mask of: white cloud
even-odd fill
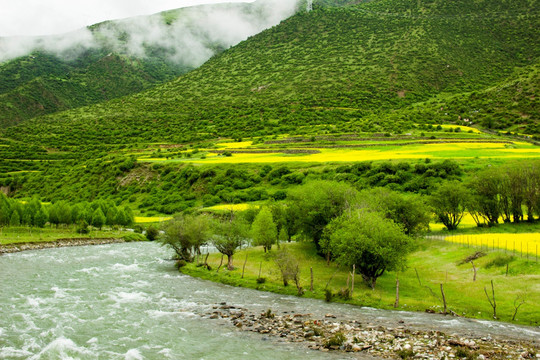
[[[166,49],[169,58],[179,64],[194,67],[201,65],[213,55],[216,47],[227,48],[278,23],[295,12],[297,0],[260,0],[249,6],[250,10],[239,4],[208,6],[184,9],[179,19],[170,25],[164,25],[161,16],[140,16],[101,25],[95,34],[84,28],[63,35],[40,37],[16,37],[0,38],[0,62],[19,56],[25,55],[36,49],[45,50],[67,57],[75,56],[82,50],[100,45],[107,44],[113,51],[138,57],[144,57],[148,45],[155,45]],[[143,0],[131,0],[135,5]],[[118,41],[121,36],[124,41]],[[117,1],[116,6],[121,3]]]
[[[224,0],[95,0],[88,1],[75,0],[0,0],[0,36],[29,36],[59,34],[76,30],[83,27],[107,20],[118,19],[142,15],[146,15],[166,10],[208,3],[217,3],[224,2]],[[226,0],[226,2],[251,2],[254,0]]]

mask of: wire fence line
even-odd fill
[[[462,247],[476,249],[482,251],[495,251],[537,262],[539,261],[539,254],[540,234],[526,234],[527,238],[519,239],[524,234],[494,234],[491,237],[490,234],[474,235],[432,235],[425,237],[428,239],[455,243]]]

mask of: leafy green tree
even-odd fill
[[[177,215],[165,224],[163,228],[164,234],[158,238],[163,246],[167,246],[173,249],[177,255],[179,259],[183,260],[187,262],[192,262],[194,255],[200,253],[200,247],[205,243],[210,240],[212,223],[210,217],[206,215],[200,215],[196,216],[190,215]]]
[[[410,239],[403,231],[399,225],[388,219],[383,214],[362,210],[357,210],[345,213],[331,222],[325,230],[325,236],[322,242],[322,246],[327,249],[338,263],[349,268],[355,265],[356,269],[368,286],[374,289],[378,278],[386,271],[395,270],[403,268],[406,262],[406,257],[410,250]]]
[[[245,241],[249,233],[249,226],[243,218],[232,214],[230,217],[223,219],[217,222],[214,228],[214,232],[213,243],[219,252],[228,257],[227,266],[229,270],[234,270],[233,261],[233,257],[236,251]]]
[[[431,212],[429,206],[424,202],[423,198],[417,195],[406,195],[384,188],[374,188],[376,189],[365,190],[360,193],[361,203],[365,206],[379,212],[383,213],[387,218],[392,220],[396,223],[401,225],[407,235],[413,235],[428,229],[431,218]]]
[[[456,230],[466,211],[466,206],[469,202],[469,192],[462,184],[456,181],[443,183],[431,196],[430,201],[436,215],[449,231]]]
[[[97,207],[94,211],[92,215],[92,226],[100,229],[101,230],[106,221],[106,218],[102,211],[101,207]]]
[[[277,229],[273,219],[271,211],[265,206],[256,216],[252,225],[251,233],[254,240],[254,245],[259,246],[263,246],[264,252],[270,251],[277,238]]]
[[[16,209],[12,214],[10,220],[10,225],[13,226],[18,226],[21,224],[19,212]]]
[[[358,192],[348,184],[331,181],[313,181],[299,188],[290,191],[288,199],[291,211],[299,222],[299,227],[304,235],[313,240],[319,250],[319,243],[326,225],[335,218],[340,216],[343,212],[357,202],[358,198]]]
[[[114,207],[109,207],[106,214],[106,225],[111,226],[118,224],[116,222],[117,218],[118,210],[117,208],[113,206]]]
[[[11,208],[9,199],[3,194],[5,193],[0,192],[0,225],[8,225],[10,224],[11,216]]]
[[[47,222],[48,221],[48,217],[47,214],[43,208],[40,208],[34,218],[34,225],[40,228],[43,228]]]
[[[509,208],[509,204],[504,204],[506,198],[500,196],[501,190],[501,185],[503,181],[502,174],[498,169],[489,169],[476,173],[468,183],[468,187],[473,197],[472,201],[468,201],[473,207],[470,212],[475,213],[486,220],[489,226],[496,225],[501,214],[505,212],[504,208]]]

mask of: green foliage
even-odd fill
[[[75,231],[79,234],[88,234],[90,231],[88,223],[83,219],[81,219]]]
[[[468,201],[469,194],[466,188],[461,183],[455,182],[448,182],[441,185],[431,196],[430,201],[434,211],[439,220],[445,225],[448,230],[456,230],[464,215],[466,210],[466,205]]]
[[[341,215],[353,203],[357,200],[358,192],[353,188],[347,184],[328,181],[314,181],[290,192],[289,198],[289,202],[291,210],[299,222],[302,232],[311,239],[319,246],[319,242],[322,236],[325,226],[335,218]]]
[[[382,188],[374,189],[362,191],[359,196],[361,200],[367,207],[384,214],[387,218],[392,220],[397,224],[401,225],[407,235],[413,235],[428,229],[431,218],[431,212],[424,199],[418,196],[411,195],[407,196],[394,191]]]
[[[269,208],[265,207],[257,214],[254,220],[251,229],[251,233],[254,240],[253,244],[257,246],[263,246],[265,252],[271,250],[273,244],[275,244],[277,239],[277,229],[275,224],[273,220],[272,214]]]
[[[91,224],[95,227],[101,229],[105,223],[106,222],[106,218],[102,211],[101,207],[97,207],[94,211],[92,215],[92,220]]]
[[[159,233],[159,231],[156,227],[152,226],[149,226],[146,231],[146,236],[147,240],[151,241],[155,241],[158,237]]]
[[[178,258],[187,262],[192,262],[194,255],[200,253],[200,247],[210,240],[211,235],[212,219],[205,215],[185,215],[179,214],[166,223],[163,227],[164,234],[158,239],[163,246],[168,246],[174,250]]]
[[[331,222],[325,230],[325,238],[322,242],[323,250],[332,254],[338,263],[351,269],[354,264],[368,286],[375,288],[377,279],[387,271],[400,270],[404,267],[407,255],[410,251],[410,241],[399,226],[378,213],[359,210],[344,214]]]
[[[216,222],[214,229],[214,234],[212,242],[219,252],[228,257],[228,269],[233,271],[233,257],[238,248],[245,242],[249,232],[249,227],[246,221],[242,217],[231,215]]]
[[[539,42],[537,34],[538,18],[530,1],[444,1],[418,2],[392,0],[363,2],[345,7],[321,9],[307,13],[302,12],[214,57],[201,67],[174,81],[138,94],[109,102],[46,117],[6,131],[9,138],[47,145],[116,144],[165,141],[177,143],[227,136],[238,138],[279,134],[362,131],[401,134],[418,123],[432,122],[434,117],[445,122],[462,122],[471,114],[484,114],[477,120],[483,123],[491,121],[495,127],[527,126],[534,132],[534,99],[527,95],[535,92],[537,70],[529,77],[530,69],[537,69]],[[461,96],[458,101],[437,108],[432,104],[419,111],[411,105],[430,100],[443,101],[452,96]],[[513,97],[522,86],[517,81],[507,90],[500,92],[494,86],[504,89],[505,82],[514,77],[517,71],[527,84],[514,103]],[[489,114],[494,102],[512,113],[510,124],[499,110]],[[491,94],[492,103],[482,94]]]
[[[488,269],[494,267],[502,267],[507,265],[516,259],[512,256],[497,256],[488,262],[484,265],[486,269]]]
[[[329,338],[325,340],[324,345],[327,348],[334,347],[338,347],[342,346],[345,342],[347,340],[345,335],[341,332],[338,332],[334,334]]]
[[[136,233],[131,233],[124,236],[123,237],[124,241],[129,242],[135,242],[142,241],[146,241],[147,239],[144,235]]]

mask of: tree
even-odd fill
[[[228,258],[228,264],[227,266],[229,270],[233,270],[233,257],[236,250],[240,247],[247,237],[249,231],[248,225],[244,219],[233,214],[229,217],[218,221],[215,226],[214,231],[213,243],[217,250]]]
[[[150,241],[154,241],[158,238],[159,232],[159,230],[155,227],[151,225],[151,226],[148,227],[146,231],[146,238]]]
[[[47,222],[48,221],[48,217],[47,214],[43,208],[40,208],[36,214],[34,218],[34,225],[40,228],[43,228]]]
[[[431,218],[430,209],[421,197],[416,195],[404,195],[394,191],[384,188],[377,188],[363,191],[359,195],[362,204],[366,207],[382,213],[388,218],[401,225],[407,235],[413,235],[428,229]]]
[[[464,215],[466,210],[466,205],[468,202],[469,193],[465,187],[460,183],[456,181],[443,183],[432,195],[430,201],[435,213],[438,218],[446,227],[449,231],[456,230]]]
[[[319,242],[322,236],[325,227],[333,219],[340,216],[343,212],[357,202],[358,196],[358,192],[348,184],[331,181],[313,181],[289,193],[289,204],[291,211],[298,220],[300,229],[304,235],[313,240],[319,250],[320,250]]]
[[[469,204],[474,206],[471,210],[471,212],[477,213],[486,220],[489,226],[492,226],[498,223],[498,220],[501,214],[501,207],[509,207],[504,205],[504,196],[501,202],[500,189],[502,182],[502,175],[498,169],[489,169],[477,173],[469,183],[468,186],[474,199]]]
[[[21,224],[20,220],[20,216],[18,211],[16,209],[12,214],[10,220],[10,225],[13,226],[18,226]]]
[[[178,258],[187,262],[192,262],[195,254],[200,252],[200,246],[209,240],[211,235],[211,218],[205,215],[194,216],[190,215],[176,215],[173,219],[166,223],[163,229],[164,234],[158,238],[162,245],[171,247],[175,251]]]
[[[275,261],[281,273],[284,286],[288,286],[288,282],[292,280],[294,281],[298,291],[299,296],[303,294],[302,288],[300,284],[300,272],[299,261],[291,254],[287,251],[286,247],[284,247],[278,251],[276,256]]]
[[[355,265],[356,271],[360,274],[367,285],[374,289],[378,278],[388,270],[396,270],[404,267],[407,255],[410,251],[410,239],[403,231],[399,225],[388,219],[383,214],[362,210],[356,210],[349,213],[345,213],[331,222],[325,230],[325,235],[321,245],[327,248],[338,263],[349,268]]]
[[[259,246],[263,246],[264,252],[270,251],[272,246],[276,242],[277,236],[277,229],[273,219],[271,211],[265,206],[257,215],[254,220],[251,231],[254,241],[254,245]]]
[[[106,221],[106,218],[101,209],[101,207],[97,207],[94,211],[92,215],[92,220],[91,225],[101,230]]]

